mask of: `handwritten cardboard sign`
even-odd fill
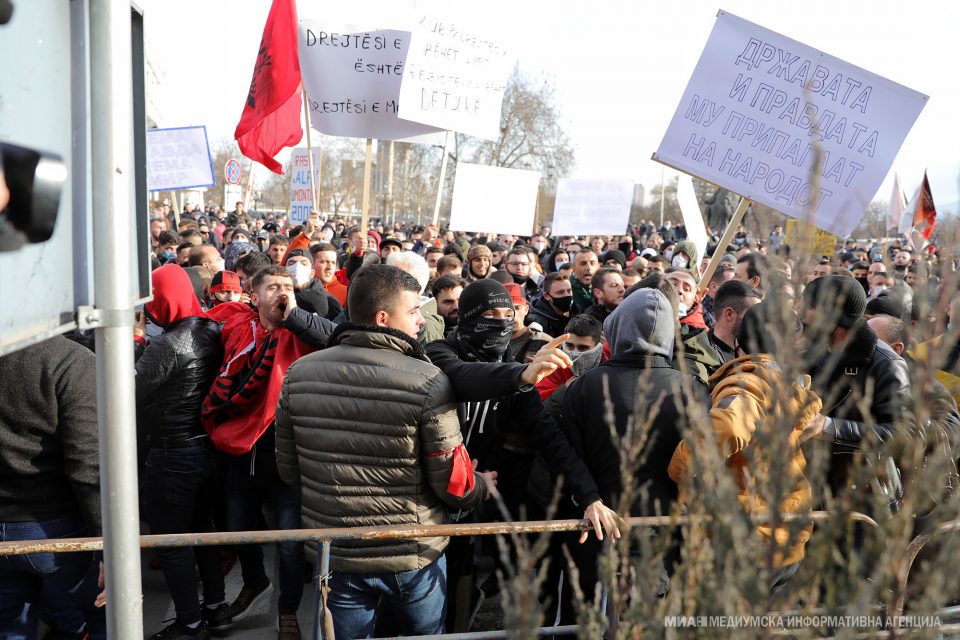
[[[799,219],[809,219],[818,227],[844,237],[853,230],[879,188],[905,138],[928,99],[924,95],[806,45],[725,12],[721,11],[657,153],[655,159]]]

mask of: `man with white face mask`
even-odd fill
[[[221,255],[213,245],[201,245],[193,248],[189,251],[188,258],[188,266],[203,266],[213,275],[214,275],[225,269],[225,262]]]
[[[341,314],[342,308],[336,298],[327,292],[322,281],[314,279],[314,269],[306,251],[302,249],[295,249],[290,251],[287,257],[285,266],[293,281],[297,306],[301,307],[307,311],[331,320]]]

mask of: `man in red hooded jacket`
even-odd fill
[[[146,343],[142,315],[135,329],[136,349],[136,391],[140,440],[147,442],[146,479],[146,513],[152,534],[213,531],[215,452],[200,421],[201,405],[220,367],[223,352],[219,325],[204,315],[185,269],[169,263],[152,272],[154,299],[145,305],[145,315],[165,332]],[[159,553],[162,569],[175,606],[177,620],[154,636],[168,639],[209,637],[210,630],[225,631],[232,626],[230,608],[225,600],[224,583],[218,549],[214,547],[164,548]],[[202,582],[205,606],[201,607],[196,590],[196,575],[198,568]]]
[[[224,323],[222,329],[223,358],[219,373],[203,403],[201,419],[215,447],[226,454],[226,504],[228,528],[235,531],[256,529],[264,500],[271,501],[276,519],[274,529],[299,529],[301,520],[299,489],[285,484],[279,477],[275,456],[274,419],[282,382],[288,367],[299,358],[323,346],[335,327],[330,321],[297,307],[291,275],[283,266],[271,265],[260,270],[251,279],[251,305],[233,302],[220,305],[208,312],[209,316]],[[302,542],[277,543],[280,593],[278,604],[280,639],[299,638],[300,632],[296,614],[303,593],[304,552]],[[230,607],[234,619],[239,619],[269,596],[271,585],[263,567],[263,553],[259,545],[242,545],[237,548],[245,584]]]

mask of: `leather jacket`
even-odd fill
[[[162,334],[151,339],[148,345],[138,345],[136,351],[136,391],[138,415],[138,432],[156,442],[178,441],[207,434],[200,422],[201,405],[222,364],[223,356],[220,325],[213,320],[191,315],[174,323]]]

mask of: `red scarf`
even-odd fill
[[[245,304],[233,302],[219,305],[208,312],[208,317],[225,323],[222,329],[222,341],[225,353],[223,366],[204,401],[201,411],[201,420],[216,448],[232,455],[240,455],[249,451],[273,422],[283,378],[288,367],[299,358],[316,350],[283,327],[267,332],[260,323],[258,313]]]

